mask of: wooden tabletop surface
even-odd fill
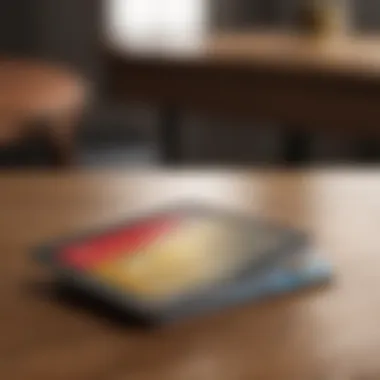
[[[154,173],[126,172],[54,174],[44,173],[14,174],[0,174],[0,379],[28,379],[171,380],[251,379],[286,380],[327,379],[380,379],[380,328],[380,282],[379,278],[380,258],[380,174],[376,171],[362,171],[337,170],[308,172],[189,172]],[[30,260],[30,249],[40,242],[121,219],[127,214],[184,198],[200,199],[268,217],[302,228],[311,233],[323,255],[334,263],[336,276],[335,283],[329,287],[255,304],[251,304],[155,330],[141,330],[85,302],[55,294],[49,286],[50,276]]]

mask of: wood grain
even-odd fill
[[[137,172],[71,173],[58,175],[52,173],[0,174],[0,322],[0,378],[19,379],[141,379],[145,380],[166,379],[248,379],[380,379],[379,349],[380,287],[378,272],[380,265],[378,226],[380,219],[380,176],[377,171],[357,172],[337,170],[308,172],[200,172],[190,171],[178,173]],[[98,307],[53,293],[49,287],[50,276],[30,260],[30,249],[41,242],[120,219],[131,213],[185,198],[199,199],[264,216],[302,228],[311,233],[322,254],[334,263],[336,275],[335,283],[329,287],[229,310],[151,331],[142,330]]]

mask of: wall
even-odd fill
[[[102,72],[101,63],[101,0],[0,0],[0,53],[27,54],[53,60],[62,61],[72,65],[89,77],[98,79]]]
[[[2,0],[0,3],[0,52],[3,54],[26,54],[29,50],[29,44],[26,37],[31,31],[31,26],[30,19],[28,16],[27,2],[23,1],[7,0]]]
[[[101,20],[101,1],[97,0],[29,0],[32,20],[34,27],[34,39],[33,43],[35,52],[40,56],[50,59],[61,60],[73,65],[87,76],[95,78],[99,75],[101,70],[100,63],[100,56],[101,32],[100,28]]]
[[[374,32],[372,31],[380,32],[380,0],[351,0],[352,4],[353,12],[355,14],[354,21],[354,26],[363,31],[367,31]]]

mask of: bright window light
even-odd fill
[[[162,47],[177,47],[184,46],[196,43],[206,30],[208,13],[208,0],[106,0],[107,14],[106,18],[108,35],[114,42],[132,45],[136,47],[145,48]]]

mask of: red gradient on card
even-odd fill
[[[173,230],[180,222],[179,218],[162,218],[148,221],[132,226],[122,228],[76,244],[66,248],[61,252],[60,259],[67,265],[73,266],[79,269],[90,269],[104,262],[110,261],[126,255],[133,255],[156,239]]]

